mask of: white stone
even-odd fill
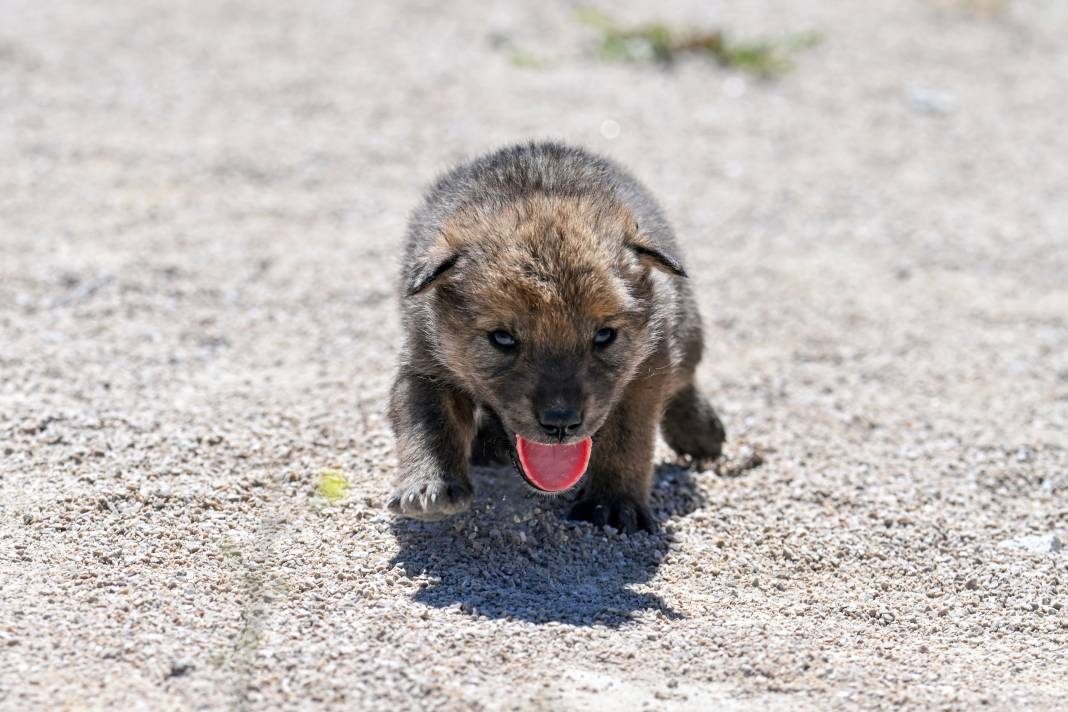
[[[1046,554],[1059,552],[1063,547],[1063,543],[1055,535],[1049,534],[1043,535],[1027,536],[1009,539],[1003,541],[999,544],[999,548],[1025,550],[1035,554]]]

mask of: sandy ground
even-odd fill
[[[670,70],[600,63],[582,55],[589,38],[568,4],[403,3],[69,2],[2,0],[0,30],[0,707],[7,709],[656,709],[1064,709],[1068,704],[1068,547],[1068,447],[1068,53],[1068,5],[1058,0],[670,2],[612,10],[627,19],[728,26],[744,38],[818,30],[825,38],[782,80],[767,83],[695,59]],[[507,469],[476,472],[479,499],[470,514],[436,525],[393,521],[381,508],[396,466],[384,410],[399,334],[393,283],[405,218],[426,182],[454,160],[534,135],[565,138],[622,159],[660,195],[682,238],[711,339],[699,379],[716,399],[732,437],[724,464],[703,473],[674,464],[663,445],[655,501],[662,533],[625,538],[560,520],[567,502],[535,497]],[[315,492],[324,468],[344,470],[352,490],[334,505]],[[508,60],[515,48],[549,57],[548,66],[521,67]]]

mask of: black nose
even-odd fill
[[[574,433],[582,423],[582,414],[578,409],[570,407],[563,408],[552,408],[541,411],[538,416],[539,424],[548,435],[560,438]]]

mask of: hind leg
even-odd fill
[[[480,408],[477,420],[477,432],[472,442],[470,460],[473,465],[480,466],[492,466],[511,462],[511,447],[508,437],[495,413],[484,408]]]
[[[726,435],[724,426],[706,397],[697,390],[693,382],[694,372],[701,359],[703,350],[703,339],[700,316],[691,294],[687,292],[684,299],[684,316],[678,328],[679,341],[682,348],[682,358],[676,373],[676,383],[685,384],[669,398],[661,420],[661,430],[665,441],[678,454],[700,460],[714,459],[720,456]]]
[[[661,423],[663,437],[669,446],[680,455],[687,455],[696,459],[713,459],[719,457],[726,437],[725,428],[712,406],[692,382],[671,397],[665,410]]]

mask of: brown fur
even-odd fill
[[[668,443],[681,452],[700,457],[718,456],[724,432],[714,411],[692,386],[693,372],[702,352],[700,323],[669,228],[645,190],[617,167],[583,152],[545,143],[501,151],[443,177],[412,221],[406,269],[404,309],[407,343],[391,401],[391,416],[398,439],[401,472],[389,505],[395,513],[431,520],[467,508],[472,496],[467,461],[500,458],[514,445],[516,435],[549,443],[537,415],[548,405],[566,404],[582,411],[582,424],[569,440],[593,436],[592,459],[572,516],[630,531],[654,527],[648,506],[656,428],[662,423]],[[516,349],[504,351],[490,342],[495,329],[517,335]],[[595,347],[593,336],[603,328],[615,329],[615,341]]]

